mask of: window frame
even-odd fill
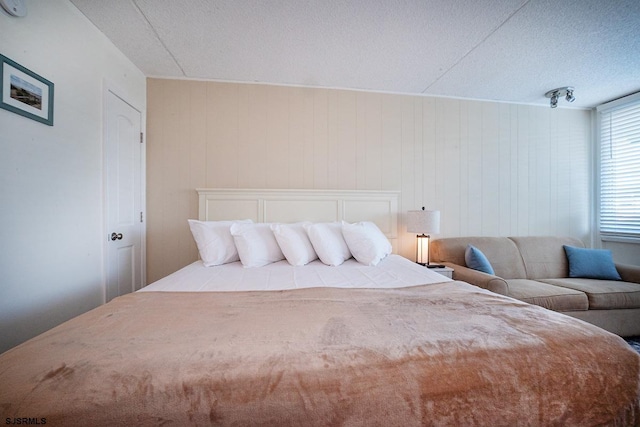
[[[636,234],[630,234],[611,232],[602,232],[601,227],[602,189],[602,118],[605,113],[625,107],[631,104],[637,104],[640,108],[640,92],[637,92],[597,106],[595,110],[595,130],[596,140],[594,145],[596,162],[595,163],[595,174],[597,178],[596,182],[597,184],[595,189],[596,193],[595,198],[597,202],[595,208],[595,224],[600,241],[640,243],[640,231]]]

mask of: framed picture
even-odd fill
[[[53,127],[54,84],[4,56],[0,54],[0,74],[1,78],[0,93],[0,108],[4,109],[40,122]]]

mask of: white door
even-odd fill
[[[105,180],[106,202],[106,258],[105,262],[106,280],[106,301],[141,288],[143,277],[143,235],[144,229],[142,213],[142,152],[141,113],[111,92],[107,91],[105,118]]]

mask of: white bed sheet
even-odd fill
[[[450,281],[451,279],[397,255],[391,253],[376,266],[367,266],[359,263],[354,259],[350,259],[340,266],[328,266],[317,260],[304,266],[292,266],[285,260],[261,267],[244,268],[240,262],[211,267],[205,267],[201,261],[195,262],[143,288],[138,292],[153,291],[178,291],[197,292],[220,291],[258,291],[294,289],[316,287],[363,288],[396,288]]]

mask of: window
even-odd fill
[[[600,144],[600,233],[603,239],[614,237],[623,238],[627,237],[640,238],[640,94],[636,94],[598,107]]]

